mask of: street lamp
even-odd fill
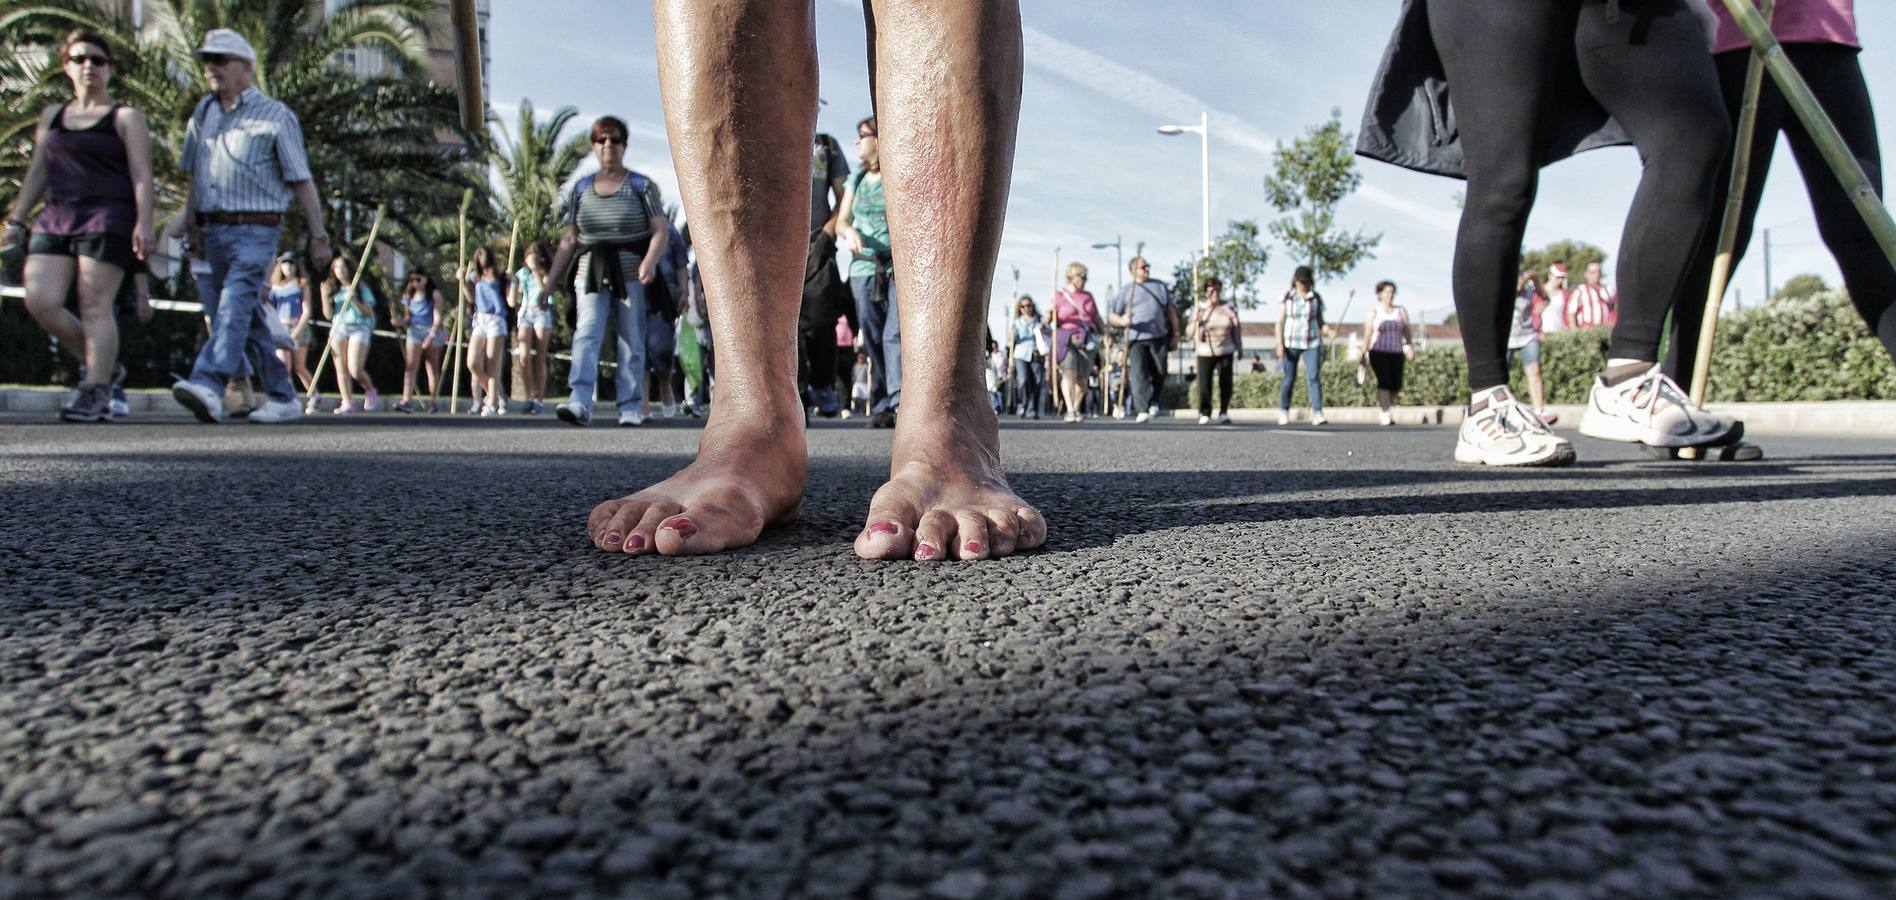
[[[1169,124],[1160,126],[1157,132],[1167,135],[1175,135],[1194,133],[1201,137],[1202,210],[1201,229],[1201,241],[1202,255],[1208,255],[1210,246],[1209,231],[1210,214],[1209,151],[1209,133],[1208,112],[1201,112],[1201,122],[1198,126]]]
[[[1110,248],[1115,250],[1116,267],[1115,272],[1119,273],[1116,279],[1116,295],[1123,292],[1123,275],[1124,269],[1122,255],[1122,237],[1116,234],[1115,241],[1109,243],[1107,242],[1095,243],[1091,245],[1092,249],[1105,249]]]

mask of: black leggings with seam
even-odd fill
[[[1745,257],[1780,131],[1784,135],[1803,176],[1821,238],[1834,257],[1853,302],[1866,325],[1892,355],[1896,357],[1896,271],[1773,80],[1766,78],[1759,98],[1759,115],[1752,145],[1751,165],[1733,265]],[[1786,44],[1786,55],[1828,114],[1880,197],[1883,191],[1880,149],[1873,108],[1855,48],[1830,44]],[[1707,218],[1707,241],[1673,316],[1674,332],[1667,356],[1667,372],[1682,383],[1690,383],[1724,206],[1715,202]],[[1739,115],[1750,52],[1721,53],[1716,59],[1728,116],[1735,123]],[[1717,182],[1723,191],[1728,185],[1733,158],[1728,153]]]
[[[1428,0],[1428,20],[1451,87],[1469,180],[1454,260],[1453,289],[1468,362],[1470,388],[1477,391],[1509,382],[1505,351],[1525,227],[1536,198],[1545,118],[1554,107],[1552,55],[1577,53],[1582,85],[1628,133],[1643,160],[1643,174],[1621,237],[1617,278],[1621,301],[1609,356],[1656,361],[1667,312],[1687,280],[1705,228],[1706,210],[1713,201],[1717,169],[1729,146],[1731,129],[1725,117],[1706,33],[1684,0]]]

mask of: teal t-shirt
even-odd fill
[[[372,314],[365,315],[348,299],[355,295],[347,286],[337,289],[332,301],[333,315],[332,324],[339,327],[348,326],[373,326],[374,322]],[[373,310],[373,300],[365,285],[357,288],[362,294],[363,299]]]
[[[849,177],[849,189],[855,193],[851,210],[851,224],[861,236],[864,254],[887,255],[889,251],[889,232],[883,188],[883,181],[879,173],[872,179],[864,177],[870,173],[858,169]],[[872,259],[852,258],[848,273],[850,277],[869,276],[876,274],[876,265]]]
[[[521,286],[522,310],[537,310],[551,306],[546,295],[538,278],[529,267],[522,266],[515,274],[515,282]]]

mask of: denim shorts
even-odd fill
[[[308,347],[311,342],[310,336],[311,326],[305,326],[300,329],[296,328],[296,316],[279,315],[278,320],[283,324],[284,328],[291,336],[296,347]]]
[[[476,315],[473,330],[473,337],[494,338],[505,337],[508,333],[507,321],[504,315],[482,313]]]
[[[519,317],[519,327],[523,329],[533,329],[550,332],[553,327],[553,310],[549,307],[542,307],[537,309],[526,309],[521,311]]]
[[[1518,357],[1523,365],[1534,365],[1541,362],[1541,340],[1536,338],[1522,347],[1508,349],[1508,355],[1510,363]]]
[[[430,337],[432,325],[409,325],[404,342],[411,344],[417,344],[425,347],[442,344],[441,334],[437,332]]]
[[[331,343],[347,343],[353,340],[359,339],[366,342],[371,340],[373,336],[373,327],[365,322],[356,324],[340,325],[333,325],[329,339]]]

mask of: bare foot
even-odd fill
[[[874,495],[865,527],[853,545],[858,556],[869,559],[970,560],[1004,556],[1043,545],[1047,531],[1045,520],[1010,489],[1000,464],[998,431],[992,412],[982,406],[928,421],[918,412],[904,411],[898,419],[891,461],[891,478]]]
[[[807,468],[807,448],[800,411],[792,418],[778,416],[762,422],[721,413],[714,408],[701,439],[698,456],[691,464],[668,479],[629,496],[599,504],[588,517],[588,533],[597,548],[610,552],[675,556],[703,554],[754,543],[764,528],[792,522],[800,508]]]

